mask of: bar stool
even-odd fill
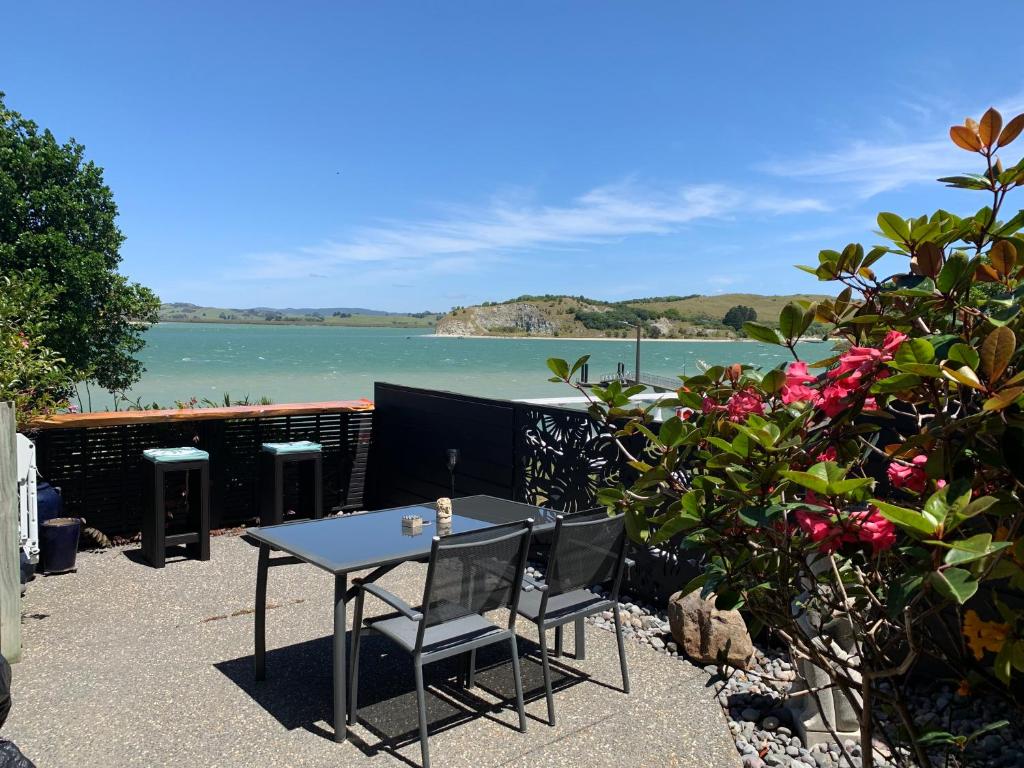
[[[316,519],[323,517],[322,470],[322,449],[320,444],[308,441],[262,444],[260,460],[260,522],[262,526],[279,524],[284,521],[284,470],[286,464],[298,464],[300,493],[299,516]]]
[[[209,454],[205,451],[189,447],[143,450],[143,456],[152,466],[145,474],[144,505],[142,520],[142,553],[155,568],[165,567],[166,547],[185,544],[187,555],[203,561],[210,560]],[[189,531],[170,535],[166,535],[166,477],[172,473],[185,473],[188,491]]]

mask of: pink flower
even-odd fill
[[[79,410],[78,406],[72,404],[67,407],[68,413],[74,414],[79,412]]]
[[[927,479],[925,468],[927,457],[924,453],[914,456],[909,465],[896,462],[891,463],[887,469],[887,475],[893,487],[906,489],[915,493],[921,493],[925,490]]]
[[[796,384],[794,385],[784,385],[781,390],[782,398],[784,404],[790,404],[800,402],[809,402],[813,404],[820,400],[820,395],[818,391],[805,385]]]
[[[861,541],[871,545],[875,553],[891,548],[896,540],[896,530],[894,524],[882,516],[876,508],[872,506],[868,511],[860,514],[858,536]]]
[[[816,378],[808,373],[806,362],[794,362],[789,364],[786,370],[786,386],[806,384],[814,381]]]
[[[890,329],[883,341],[882,347],[883,351],[891,355],[895,353],[896,349],[908,338],[907,334]]]
[[[816,513],[801,509],[795,512],[795,517],[800,528],[809,536],[812,541],[821,543],[820,549],[825,552],[833,552],[837,544],[831,540],[832,526],[826,518]]]
[[[757,394],[743,390],[734,393],[729,399],[726,404],[726,408],[730,421],[737,422],[742,422],[751,414],[762,415],[764,412],[763,403]]]
[[[875,553],[891,548],[896,540],[895,526],[880,514],[875,507],[851,512],[844,518],[830,507],[831,513],[819,513],[806,510],[796,510],[795,515],[798,525],[809,537],[812,541],[818,543],[821,551],[827,553],[833,552],[843,543],[865,543],[870,545]],[[809,494],[808,501],[812,501]]]
[[[793,362],[786,368],[786,380],[781,390],[782,400],[786,405],[799,402],[806,402],[815,403],[820,398],[819,394],[814,388],[806,385],[815,381],[815,377],[809,374],[807,370],[807,364],[803,362]]]
[[[883,341],[881,348],[865,347],[853,347],[840,356],[839,365],[827,374],[829,378],[835,379],[837,384],[847,389],[853,389],[871,379],[873,375],[878,373],[881,366],[892,359],[897,348],[908,338],[906,334],[896,331],[889,331]]]
[[[723,406],[719,405],[713,398],[705,396],[702,401],[702,410],[706,415],[723,409]]]
[[[831,385],[822,390],[819,406],[828,417],[833,418],[845,411],[849,404],[846,397],[848,393],[841,386]]]
[[[837,458],[837,450],[835,446],[828,446],[827,448],[816,456],[816,461],[820,462],[825,461],[835,461]]]

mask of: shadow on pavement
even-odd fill
[[[332,644],[330,636],[266,651],[266,681],[255,681],[251,655],[220,662],[213,665],[287,729],[303,728],[331,740],[334,736],[329,724],[333,722],[332,685]],[[359,725],[380,741],[367,744],[358,732],[349,731],[349,741],[369,756],[383,750],[404,761],[395,751],[419,739],[412,657],[383,637],[370,632],[363,635],[358,699]],[[427,717],[431,735],[479,719],[491,720],[494,727],[517,728],[514,714],[498,719],[493,714],[503,709],[514,710],[514,686],[508,645],[504,643],[478,650],[475,687],[467,691],[464,685],[465,658],[460,656],[439,661],[425,667]],[[545,696],[538,644],[519,638],[524,693],[528,702]],[[552,659],[552,685],[556,692],[589,680],[588,676]],[[545,723],[546,709],[542,717],[530,719]]]

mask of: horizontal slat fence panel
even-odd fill
[[[308,413],[289,405],[283,414],[212,419],[206,414],[192,421],[182,417],[146,423],[145,412],[139,412],[140,424],[123,420],[115,425],[76,428],[66,421],[42,428],[32,436],[37,446],[37,460],[42,477],[61,490],[67,515],[86,518],[87,524],[110,536],[131,536],[139,531],[142,500],[143,449],[158,447],[193,446],[210,452],[212,525],[216,528],[252,523],[258,516],[258,459],[262,443],[310,440],[322,444],[325,513],[362,508],[367,463],[372,433],[373,411],[367,408],[326,410],[312,407]],[[299,495],[294,482],[285,490],[289,498]]]
[[[433,500],[451,494],[450,477],[447,467],[447,450],[454,447],[461,452],[455,475],[455,495],[485,494],[511,499],[515,468],[513,438],[514,410],[511,402],[383,383],[376,383],[374,392],[375,414],[373,449],[369,465],[372,476],[371,507],[376,509]]]

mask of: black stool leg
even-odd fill
[[[153,538],[155,534],[154,526],[155,508],[155,485],[154,478],[155,468],[146,462],[142,467],[143,475],[143,489],[141,531],[141,551],[145,560],[151,563],[153,562]]]
[[[154,483],[153,502],[154,508],[152,518],[153,530],[152,545],[150,561],[155,568],[162,568],[166,565],[166,480],[164,468],[159,464],[154,464]]]
[[[322,460],[319,454],[315,458],[313,464],[314,504],[314,519],[318,519],[322,518],[324,514],[323,495],[322,470]]]
[[[199,486],[197,490],[198,495],[197,504],[190,498],[190,510],[198,509],[196,528],[198,535],[198,542],[194,545],[188,545],[186,549],[189,555],[197,558],[201,561],[208,561],[210,557],[210,516],[209,493],[209,472],[208,465],[204,462],[198,470],[199,476]]]

